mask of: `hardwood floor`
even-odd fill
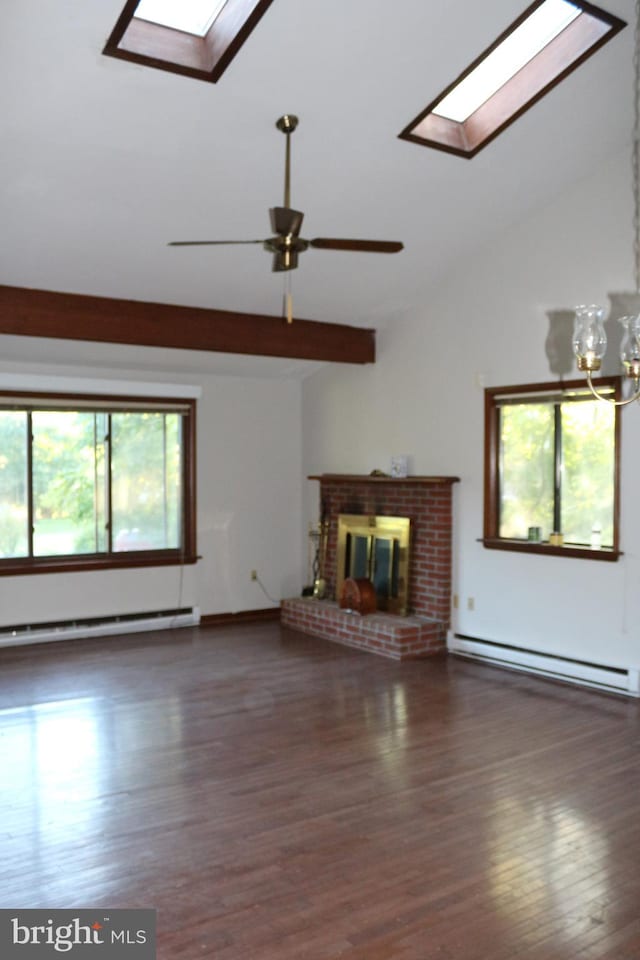
[[[265,624],[51,644],[0,651],[0,907],[153,907],[158,909],[158,959],[279,960],[571,960],[637,960],[640,956],[640,703],[451,659],[397,663]]]

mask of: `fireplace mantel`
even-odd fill
[[[405,484],[420,484],[424,485],[445,484],[451,484],[459,482],[460,478],[452,476],[409,476],[405,478],[398,478],[389,476],[369,475],[337,474],[308,475],[309,480],[317,480],[323,483],[342,483],[346,482],[353,483],[382,483],[398,485]]]

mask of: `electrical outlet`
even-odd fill
[[[456,592],[453,596],[453,607],[454,609],[458,609],[459,605],[459,598],[457,593]]]
[[[468,597],[467,600],[467,609],[472,612],[475,608],[475,601],[474,597]]]
[[[250,575],[250,579],[255,582],[258,578],[257,570],[253,569],[255,570],[251,570]]]

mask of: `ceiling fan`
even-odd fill
[[[291,164],[290,139],[299,122],[295,115],[286,114],[277,120],[276,126],[286,137],[284,205],[270,209],[271,225],[274,235],[262,240],[172,241],[169,246],[223,245],[230,244],[262,244],[265,249],[273,254],[272,270],[276,272],[294,270],[298,265],[298,255],[310,247],[314,248],[347,251],[382,253],[396,253],[403,249],[402,242],[331,238],[322,237],[308,240],[299,236],[304,214],[290,207],[290,168]]]

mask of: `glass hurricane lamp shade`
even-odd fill
[[[593,305],[575,307],[575,314],[574,331],[572,343],[574,352],[577,358],[577,366],[580,371],[589,372],[599,371],[608,343],[603,321],[604,313],[603,308]]]
[[[623,368],[625,374],[636,381],[640,380],[640,316],[626,316],[619,319],[624,329],[624,333],[620,348],[620,356]]]

